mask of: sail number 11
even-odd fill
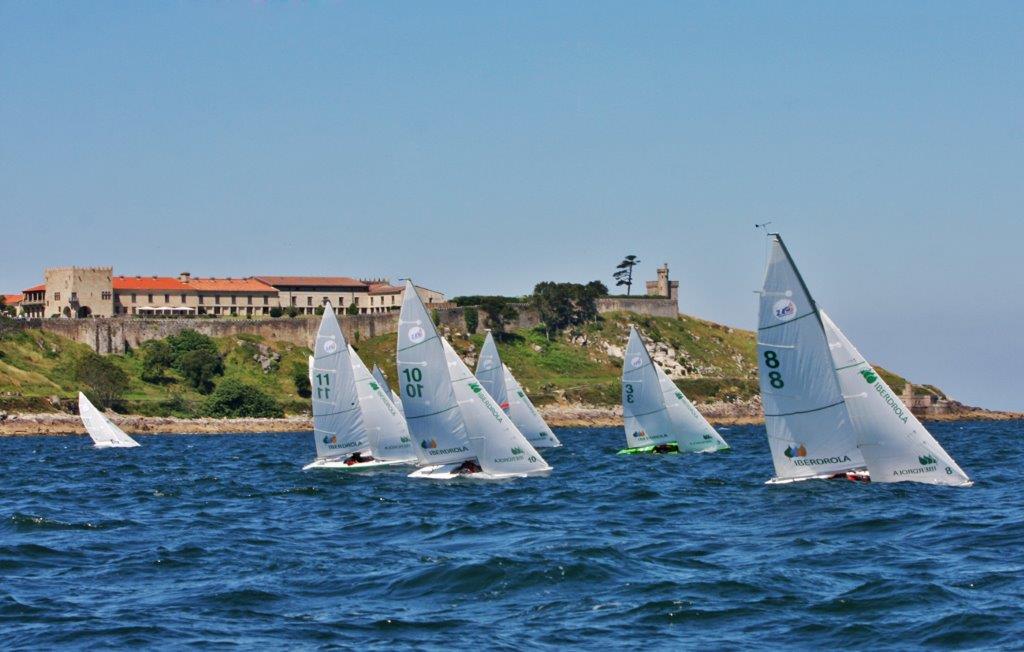
[[[408,397],[413,398],[418,398],[422,397],[422,390],[423,386],[420,382],[422,379],[422,373],[419,368],[403,369],[403,373],[406,382],[405,387],[405,392]]]

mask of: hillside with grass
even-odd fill
[[[750,332],[683,315],[675,318],[641,316],[633,313],[615,312],[602,315],[599,319],[548,338],[540,329],[523,329],[499,336],[499,347],[504,360],[538,405],[560,403],[611,406],[619,404],[622,357],[630,323],[637,325],[659,362],[677,379],[677,383],[696,403],[750,401],[758,392],[755,336]],[[111,405],[118,411],[139,415],[191,417],[204,415],[212,389],[232,379],[272,397],[286,414],[305,414],[310,408],[308,393],[303,392],[309,348],[263,339],[254,334],[212,339],[224,368],[204,391],[171,365],[155,377],[146,371],[146,348],[103,358],[125,374],[127,382],[122,398]],[[80,370],[83,358],[98,357],[86,346],[40,329],[14,330],[0,336],[0,410],[11,412],[53,412],[71,410],[81,385]],[[379,364],[389,379],[396,379],[394,333],[351,342],[368,366]],[[485,336],[444,328],[444,334],[472,367]],[[892,388],[899,393],[906,382],[901,376],[879,369]],[[942,392],[925,386],[922,391]]]

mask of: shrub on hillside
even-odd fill
[[[467,306],[462,309],[468,334],[472,334],[476,332],[479,325],[479,313],[476,307]]]
[[[186,352],[176,359],[176,367],[189,383],[194,388],[201,393],[209,393],[213,387],[213,381],[216,376],[223,374],[224,369],[222,360],[220,356],[205,349],[198,349]]]
[[[311,388],[308,366],[304,366],[299,364],[294,364],[292,371],[292,378],[297,392],[300,397],[306,398],[310,398],[312,393]]]
[[[236,379],[229,378],[222,381],[204,403],[203,410],[204,414],[211,417],[262,417],[266,418],[283,417],[284,413],[277,401],[256,387],[244,383]]]
[[[108,359],[93,352],[89,352],[76,360],[74,367],[74,377],[83,385],[82,391],[101,409],[113,406],[121,401],[129,386],[129,378],[127,374]]]
[[[164,340],[151,340],[143,343],[140,347],[140,354],[142,362],[141,378],[146,382],[157,383],[163,381],[165,372],[175,364],[175,353],[171,345]]]
[[[607,294],[607,287],[599,281],[593,281],[587,284],[543,282],[536,285],[530,301],[536,309],[543,324],[545,334],[550,339],[553,334],[561,331],[570,326],[580,325],[598,319],[596,299]]]
[[[280,306],[275,306],[270,309],[269,313],[270,317],[275,318],[280,318],[284,315],[284,311]]]
[[[518,317],[518,309],[506,299],[502,297],[485,297],[480,306],[480,310],[485,314],[487,325],[497,336],[504,334],[506,327],[510,322]]]
[[[346,314],[351,315],[355,315],[359,314],[359,309],[353,300],[346,310]]]
[[[172,349],[176,360],[180,360],[181,356],[188,352],[200,350],[205,350],[219,356],[219,352],[215,342],[212,338],[190,329],[186,329],[175,335],[169,336],[166,340],[168,344]]]

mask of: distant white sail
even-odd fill
[[[819,311],[831,351],[834,364],[861,451],[866,461],[872,482],[894,482],[911,481],[934,484],[962,486],[971,484],[970,479],[891,389],[835,324],[823,311]]]
[[[406,422],[393,403],[390,396],[372,375],[353,348],[349,345],[349,353],[352,364],[363,422],[367,432],[371,454],[375,459],[384,460],[412,461],[417,459],[407,427]]]
[[[771,235],[771,248],[760,298],[758,338],[758,354],[760,386],[769,444],[777,476],[774,481],[808,478],[864,468],[866,463],[856,444],[857,440],[834,369],[832,358],[816,306],[780,237]]]
[[[133,447],[140,446],[137,442],[115,425],[101,412],[93,405],[83,393],[79,392],[78,396],[79,404],[79,414],[85,428],[92,439],[96,448]]]
[[[384,375],[382,370],[375,364],[371,373],[386,394],[392,399],[392,403],[403,417],[404,419],[404,409],[400,398],[397,393],[392,390]]]
[[[369,451],[370,447],[365,426],[363,422],[348,345],[338,323],[332,306],[328,303],[325,308],[316,339],[311,375],[314,434],[317,458],[326,459],[346,456],[358,451]]]
[[[724,450],[730,448],[727,443],[672,380],[665,373],[655,362],[655,366],[661,386],[667,410],[675,430],[684,441],[678,442],[681,450],[696,451]]]
[[[623,366],[622,385],[622,401],[627,444],[629,448],[638,448],[675,443],[680,452],[711,451],[729,448],[726,443],[652,359],[635,327],[631,327]]]
[[[469,460],[476,457],[469,440],[465,423],[452,387],[444,347],[431,319],[411,282],[407,280],[400,314],[397,350],[398,379],[409,430],[413,438],[415,450],[421,465],[437,465]]]
[[[496,477],[535,474],[550,471],[549,466],[468,368],[451,346],[442,337],[441,342],[444,348],[454,393],[456,397],[471,439],[476,445],[477,459],[484,472]]]
[[[506,365],[502,365],[504,373],[509,406],[508,413],[514,423],[532,445],[536,448],[560,447],[561,443],[552,430],[543,419],[519,383],[514,377]]]
[[[509,407],[508,391],[506,386],[503,365],[492,333],[488,331],[480,353],[476,368],[475,375],[480,383],[503,410],[508,411]]]

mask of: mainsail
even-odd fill
[[[369,451],[369,444],[361,413],[348,345],[343,335],[331,305],[327,302],[316,338],[311,375],[314,436],[317,459],[334,458],[360,451]]]
[[[549,466],[513,423],[509,416],[505,413],[464,363],[447,341],[441,338],[451,379],[451,386],[456,397],[468,431],[477,451],[477,457],[482,471],[497,476],[535,473],[550,470]]]
[[[508,391],[506,386],[503,365],[492,333],[488,331],[480,353],[476,368],[475,375],[482,385],[503,410],[508,411],[509,407]]]
[[[760,302],[757,343],[761,394],[769,443],[778,480],[814,477],[861,468],[865,466],[835,372],[831,355],[817,308],[780,237],[772,233],[770,251]]]
[[[835,368],[860,449],[866,462],[872,482],[896,482],[907,481],[960,486],[972,484],[970,479],[891,389],[835,324],[823,311],[819,311],[830,348]]]
[[[354,349],[350,345],[349,352],[354,374],[354,382],[358,393],[362,419],[367,432],[372,456],[379,460],[411,460],[416,459],[405,420],[395,406],[390,396],[372,375]]]
[[[398,379],[409,430],[413,438],[414,448],[421,465],[437,465],[468,460],[476,457],[470,444],[465,423],[452,387],[444,347],[431,319],[411,282],[407,280],[400,314],[397,350]]]
[[[93,405],[83,393],[79,392],[78,398],[79,402],[79,414],[88,433],[97,448],[126,447],[137,447],[138,443],[114,424],[101,412]]]
[[[502,365],[504,373],[505,385],[507,389],[509,406],[508,413],[513,422],[535,448],[552,447],[560,447],[561,443],[536,409],[518,381],[514,377],[506,365]]]
[[[675,442],[681,452],[722,450],[729,447],[726,443],[652,359],[635,327],[631,327],[623,368],[622,385],[623,409],[627,443],[630,448],[644,447]]]

